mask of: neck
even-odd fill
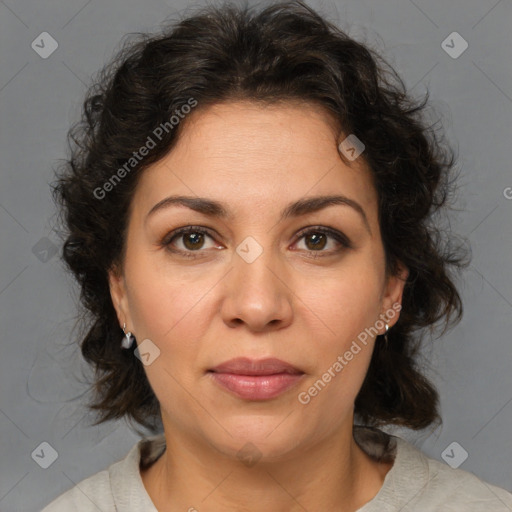
[[[272,458],[262,456],[257,460],[245,464],[237,458],[229,457],[191,437],[179,432],[166,433],[166,450],[152,466],[141,473],[144,486],[159,512],[198,511],[207,510],[212,512],[230,510],[249,512],[303,512],[307,510],[335,510],[341,512],[355,512],[377,494],[392,463],[378,463],[361,450],[353,438],[351,426],[317,444],[293,450],[293,453]]]

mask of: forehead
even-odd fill
[[[211,197],[230,204],[238,213],[245,208],[260,208],[268,210],[269,202],[283,204],[308,195],[323,195],[339,193],[351,197],[363,205],[370,220],[376,213],[377,199],[370,172],[361,158],[347,164],[339,157],[338,144],[345,136],[339,134],[332,118],[320,107],[314,104],[291,102],[270,105],[242,101],[222,103],[203,109],[199,107],[185,119],[180,138],[171,152],[143,172],[135,198],[140,207],[147,210],[171,193]]]

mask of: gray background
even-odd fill
[[[0,179],[0,316],[1,334],[0,383],[0,511],[38,511],[48,502],[84,478],[121,459],[138,439],[123,422],[95,427],[87,426],[90,419],[82,405],[86,384],[80,383],[81,371],[87,371],[77,349],[69,345],[73,332],[77,288],[65,273],[58,259],[54,209],[48,188],[56,163],[65,156],[67,130],[79,114],[82,98],[91,76],[108,60],[126,32],[156,30],[163,20],[199,3],[153,0],[37,0],[0,1],[0,114],[1,118]],[[434,1],[417,0],[339,1],[309,3],[356,38],[375,44],[400,72],[413,95],[421,95],[428,87],[450,141],[459,149],[461,171],[458,211],[451,216],[452,227],[470,240],[473,251],[473,263],[462,276],[461,288],[465,305],[465,316],[461,324],[423,353],[441,393],[444,426],[434,432],[397,431],[432,457],[443,461],[442,453],[454,440],[470,454],[461,467],[496,485],[512,490],[512,377],[511,366],[512,294],[512,175],[510,167],[512,100],[512,4],[510,0]],[[47,469],[42,469],[30,456],[42,442],[48,442],[58,453],[58,459]],[[455,30],[470,44],[458,58],[449,57],[440,44]],[[44,31],[49,32],[60,46],[45,60],[30,45]],[[461,457],[461,447],[449,452],[452,460]]]

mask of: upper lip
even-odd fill
[[[269,358],[257,360],[244,357],[232,359],[210,369],[209,371],[220,373],[228,373],[242,375],[270,375],[283,373],[296,374],[302,374],[303,372],[287,362],[274,358]]]

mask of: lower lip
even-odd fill
[[[243,399],[254,400],[267,400],[278,396],[296,385],[300,380],[304,374],[291,374],[285,373],[269,375],[243,375],[224,373],[210,372],[213,379],[219,384],[234,394]]]

